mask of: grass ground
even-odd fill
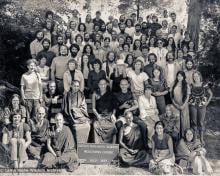
[[[206,127],[205,137],[207,153],[207,157],[211,164],[214,171],[214,175],[220,175],[220,121],[220,117],[219,119],[220,110],[219,106],[220,102],[218,99],[217,101],[213,101],[208,108],[207,114],[206,117]],[[130,167],[128,168],[122,168],[117,166],[109,165],[93,165],[83,164],[73,173],[68,173],[63,170],[59,170],[59,175],[113,175],[149,175],[151,174],[147,169],[143,168]],[[32,168],[37,165],[37,161],[31,160],[29,160],[26,164],[26,168]],[[33,175],[38,175],[40,174],[36,174],[32,172],[33,173],[20,173],[20,175],[26,175],[24,176]],[[1,176],[7,176],[14,175],[13,173],[0,173]],[[54,173],[41,173],[40,175],[44,176],[45,175],[58,175]]]

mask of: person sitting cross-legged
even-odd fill
[[[202,147],[202,145],[199,139],[197,139],[196,135],[193,129],[189,128],[187,129],[186,129],[183,137],[179,142],[177,149],[176,159],[182,167],[186,166],[186,169],[192,169],[193,174],[202,174],[206,173],[207,174],[211,174],[213,171],[208,161],[205,156],[206,154],[206,149]]]
[[[62,112],[64,113],[65,121],[71,126],[76,142],[77,146],[80,143],[87,143],[87,142],[89,135],[90,129],[90,125],[89,120],[90,122],[89,116],[87,110],[87,106],[84,94],[83,93],[80,89],[80,83],[77,79],[72,82],[71,88],[64,96],[62,107]]]
[[[37,110],[37,114],[36,118],[30,119],[29,122],[31,128],[31,132],[32,140],[31,144],[28,148],[29,153],[34,157],[34,158],[39,160],[41,158],[41,154],[46,151],[47,132],[49,128],[49,121],[45,118],[46,116],[46,111],[44,107],[40,106]]]
[[[149,164],[150,157],[146,149],[145,149],[143,136],[140,128],[139,125],[133,122],[133,116],[132,112],[128,111],[125,114],[126,119],[126,123],[124,124],[120,130],[119,135],[120,152],[119,157],[122,163],[122,164],[130,166],[145,166],[148,164]]]
[[[49,133],[49,136],[47,142],[47,147],[49,151],[43,156],[43,159],[40,165],[39,164],[40,168],[58,168],[63,166],[67,168],[67,171],[72,172],[77,168],[79,164],[78,161],[78,157],[76,153],[75,144],[73,136],[71,131],[68,127],[64,125],[64,119],[62,114],[58,113],[55,117],[56,126],[56,130]]]

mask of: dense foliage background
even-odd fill
[[[0,64],[1,67],[0,72],[0,78],[9,82],[19,87],[20,78],[21,74],[26,70],[24,62],[30,57],[29,49],[29,45],[33,38],[35,31],[38,26],[34,19],[44,17],[45,11],[49,9],[55,11],[57,15],[54,17],[58,20],[65,20],[74,8],[80,9],[81,8],[90,14],[92,3],[97,2],[102,3],[100,8],[104,8],[103,4],[111,7],[115,5],[110,1],[99,1],[86,0],[82,1],[74,0],[47,0],[49,1],[41,0],[34,1],[18,0],[1,0],[0,3]],[[219,60],[220,56],[220,0],[206,0],[202,12],[200,38],[200,42],[198,54],[199,64],[199,69],[203,71],[204,77],[218,82],[220,77],[220,64]],[[140,7],[141,13],[152,11],[154,8],[154,12],[158,14],[164,9],[164,6],[168,6],[171,1],[167,0],[162,1],[154,0],[140,0]],[[120,1],[115,1],[118,8],[118,13],[126,13],[126,9],[130,12],[136,12],[137,1],[131,0],[118,0]],[[189,4],[189,0],[180,0],[183,3]],[[178,14],[179,16],[183,14]]]

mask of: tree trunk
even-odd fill
[[[192,40],[193,41],[194,41],[196,49],[198,49],[199,37],[200,27],[201,13],[203,8],[204,0],[190,0],[189,6],[188,19],[187,31],[188,31]]]

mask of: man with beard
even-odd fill
[[[191,85],[193,82],[193,76],[192,76],[195,71],[195,67],[194,69],[195,66],[194,62],[192,58],[192,56],[188,55],[186,60],[185,63],[185,69],[184,71],[186,76],[186,80],[189,85]]]
[[[84,34],[84,43],[85,45],[88,44],[92,45],[92,40],[91,42],[90,34],[86,32]]]
[[[145,22],[142,22],[141,26],[141,30],[142,34],[148,35],[147,34],[150,27],[149,23],[148,23],[144,21]]]
[[[125,40],[128,35],[125,31],[125,29],[126,27],[124,23],[119,23],[119,25],[120,33],[118,34],[118,38],[121,37],[123,37]]]
[[[53,124],[55,123],[55,115],[60,112],[61,112],[61,106],[63,99],[62,101],[63,96],[62,95],[58,95],[56,89],[56,85],[55,81],[50,81],[48,84],[48,92],[47,92],[43,95],[43,99],[47,108],[48,114],[48,119],[52,125]]]
[[[51,63],[54,57],[55,57],[55,53],[49,50],[50,48],[50,43],[51,43],[49,39],[45,38],[45,40],[44,38],[42,42],[43,48],[43,50],[42,50],[37,54],[36,59],[38,62],[40,58],[45,57],[47,61],[46,60],[46,65],[50,67],[51,65]]]
[[[68,47],[66,45],[62,45],[60,48],[60,56],[54,58],[51,65],[51,80],[55,81],[56,83],[58,95],[62,95],[64,91],[63,82],[63,75],[67,68],[67,64],[70,59],[71,59],[68,55]]]
[[[163,70],[161,66],[160,68],[160,66],[156,64],[157,60],[157,56],[153,53],[150,53],[148,56],[148,58],[149,64],[144,67],[144,72],[147,73],[147,76],[148,74],[151,79],[153,76],[153,70],[156,68],[158,68],[161,72],[163,75]]]
[[[140,39],[141,35],[142,35],[141,30],[141,24],[136,24],[135,27],[135,33],[134,31],[132,38],[133,36],[133,41],[137,40],[135,39]]]
[[[80,71],[81,69],[81,52],[78,51],[80,51],[80,47],[76,44],[72,44],[70,47],[70,53],[71,57],[70,58],[75,60],[77,63],[77,67]]]
[[[36,32],[36,36],[35,40],[33,40],[30,44],[30,52],[33,59],[35,59],[38,53],[42,50],[43,50],[42,42],[41,44],[43,37],[44,39],[44,35],[42,31],[38,31]]]
[[[112,41],[112,34],[113,28],[113,24],[109,22],[109,23],[106,24],[106,28],[107,28],[106,32],[103,34],[103,38],[109,37]]]
[[[51,51],[54,53],[55,53],[56,56],[59,56],[60,46],[62,46],[64,41],[64,40],[62,35],[58,35],[57,38],[57,44],[53,46],[50,50]]]
[[[110,47],[111,47],[113,51],[117,51],[115,50],[117,49],[119,45],[117,32],[114,30],[113,30],[111,34],[111,37],[112,39],[110,43]]]

